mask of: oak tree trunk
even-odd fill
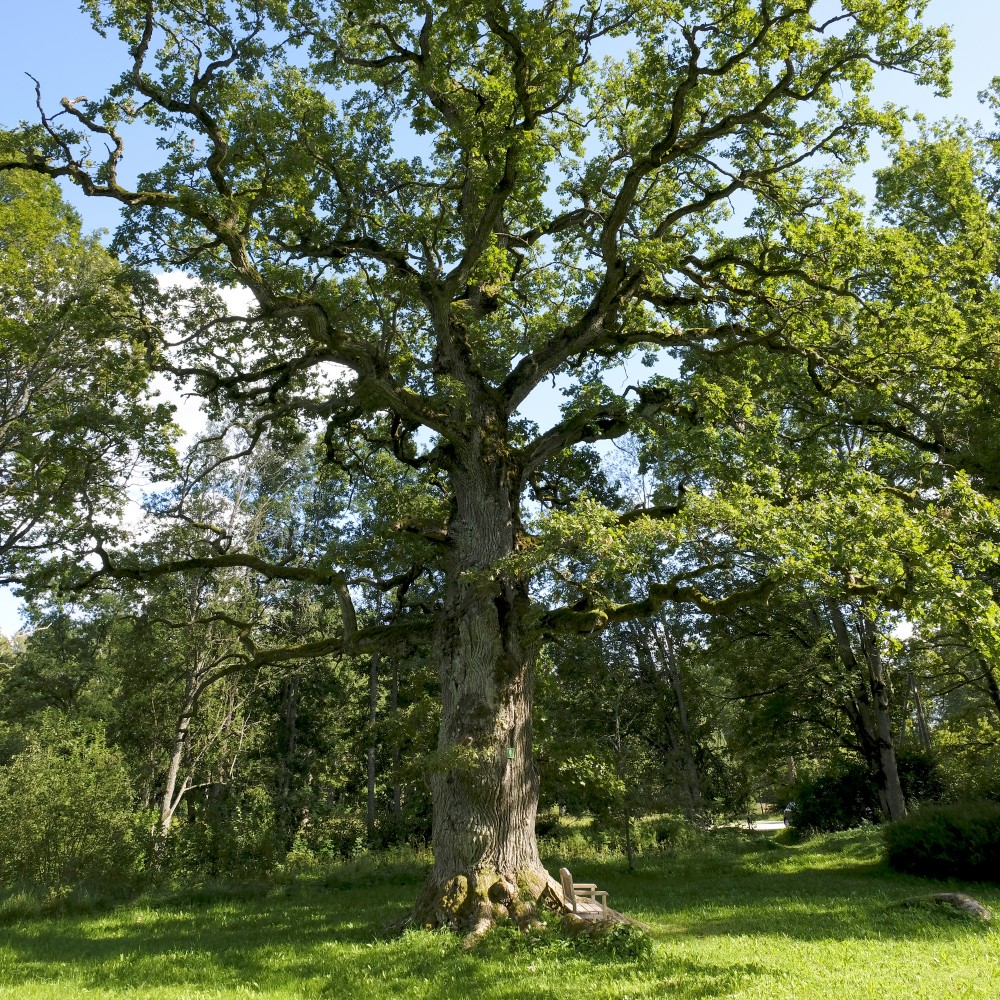
[[[444,609],[434,642],[442,692],[442,719],[435,765],[431,772],[434,866],[411,918],[420,925],[451,927],[475,935],[483,934],[499,915],[509,915],[520,923],[532,920],[534,902],[550,882],[540,860],[535,837],[538,779],[532,756],[532,723],[533,671],[539,645],[526,620],[529,604],[526,584],[504,568],[501,562],[515,551],[518,528],[515,505],[503,466],[483,463],[453,470],[455,504],[450,524]]]
[[[893,821],[905,818],[907,811],[899,777],[892,730],[889,683],[878,642],[878,636],[872,624],[863,613],[859,618],[862,650],[868,673],[868,680],[875,717],[878,749],[878,768],[876,775],[881,807],[885,818]]]

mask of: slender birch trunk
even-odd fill
[[[369,668],[369,699],[368,714],[369,728],[372,735],[372,742],[367,751],[366,833],[370,841],[374,839],[376,831],[376,760],[377,748],[374,742],[374,727],[377,720],[379,673],[380,658],[378,653],[373,653],[370,659]]]
[[[160,801],[158,828],[158,836],[162,846],[168,837],[174,815],[186,791],[188,782],[184,780],[178,789],[178,781],[188,738],[191,723],[195,715],[200,688],[194,675],[189,675],[186,680],[184,699],[175,725],[163,794]]]
[[[879,637],[872,623],[862,610],[857,615],[857,634],[861,655],[860,659],[855,652],[847,622],[838,603],[829,599],[826,604],[841,660],[856,681],[854,693],[845,702],[845,709],[851,721],[863,753],[875,778],[878,791],[880,808],[884,818],[892,821],[905,817],[906,809],[898,772],[892,729],[890,706],[890,690],[879,643]]]
[[[402,786],[399,779],[400,757],[399,739],[394,729],[392,752],[392,772],[393,776],[392,799],[392,822],[394,831],[397,836],[403,825],[402,814]],[[390,685],[389,706],[390,715],[395,724],[398,707],[399,675],[398,662],[394,656],[392,660],[392,668]]]

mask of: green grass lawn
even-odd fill
[[[899,906],[899,900],[945,889],[963,888],[1000,913],[1000,886],[951,886],[893,875],[877,864],[877,833],[871,830],[824,837],[793,848],[779,845],[770,836],[723,832],[724,844],[676,857],[646,855],[636,873],[628,873],[620,859],[582,860],[550,858],[550,868],[571,860],[575,876],[609,888],[613,905],[651,925],[652,954],[639,959],[617,958],[611,953],[584,954],[562,937],[531,939],[501,930],[471,952],[462,952],[455,936],[417,931],[389,941],[378,936],[381,926],[404,911],[423,874],[418,864],[355,864],[328,876],[279,885],[160,894],[104,911],[57,917],[13,917],[9,907],[0,933],[0,997],[35,998],[109,997],[167,1000],[250,997],[395,998],[629,998],[895,998],[1000,998],[1000,929],[924,906]]]

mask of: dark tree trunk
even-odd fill
[[[280,828],[289,847],[302,822],[303,816],[293,812],[291,790],[298,740],[298,718],[301,693],[301,670],[296,670],[288,678],[283,686],[281,711],[282,733],[284,740],[284,752],[281,760],[277,786],[278,800],[278,814],[280,818]]]
[[[890,820],[897,820],[906,817],[906,807],[899,777],[891,723],[891,696],[889,683],[874,626],[865,614],[861,613],[858,618],[862,650],[867,670],[867,678],[871,693],[871,701],[874,707],[878,750],[878,770],[876,775],[883,815]]]
[[[997,678],[992,665],[985,657],[977,653],[977,657],[992,705],[997,716],[1000,720],[1000,684],[998,684]]]
[[[526,619],[529,601],[525,583],[504,572],[501,562],[515,551],[518,527],[515,507],[503,465],[475,464],[452,471],[455,505],[450,523],[444,611],[434,641],[442,692],[442,719],[436,761],[432,774],[434,868],[413,912],[413,920],[421,925],[449,926],[478,936],[502,913],[521,921],[531,920],[533,902],[550,882],[539,858],[535,836],[538,778],[532,759],[532,723],[533,671],[538,649]]]
[[[630,800],[629,783],[627,779],[626,743],[622,735],[620,705],[616,700],[614,715],[614,745],[617,769],[625,787],[622,802],[624,833],[628,869],[633,872],[635,868],[635,856],[632,835],[632,804]]]
[[[624,828],[627,862],[627,866],[630,872],[635,870],[635,857],[634,846],[632,836],[632,823],[631,808],[626,801],[624,819]]]
[[[654,621],[643,625],[632,623],[630,630],[639,664],[658,702],[672,701],[676,711],[676,726],[670,714],[664,709],[662,732],[671,763],[676,765],[679,775],[678,780],[685,804],[684,811],[688,820],[695,820],[700,812],[702,801],[698,769],[676,652],[665,618],[660,617],[663,635]]]
[[[679,726],[683,751],[683,767],[687,796],[689,805],[687,816],[689,820],[696,819],[702,803],[699,775],[682,683],[679,660],[674,642],[669,632],[666,621],[661,618],[662,631],[654,625],[653,629],[662,662],[669,681],[677,709]]]

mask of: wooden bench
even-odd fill
[[[595,884],[589,883],[574,883],[571,874],[567,868],[560,868],[560,877],[564,903],[568,911],[583,919],[599,920],[608,918],[607,891],[598,890]],[[579,893],[586,893],[582,897]]]

